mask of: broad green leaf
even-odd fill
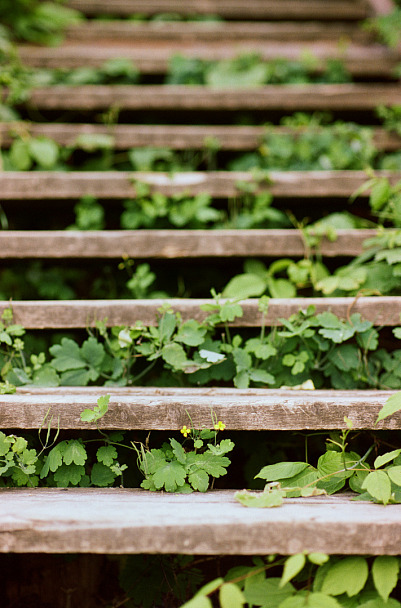
[[[232,279],[231,279],[222,292],[222,297],[244,299],[261,296],[265,292],[267,285],[266,280],[255,274],[246,273],[237,275]]]
[[[261,369],[251,369],[249,373],[249,376],[252,381],[255,382],[266,384],[272,384],[276,381],[273,375],[266,371]]]
[[[221,305],[220,310],[220,317],[223,323],[235,321],[233,320],[237,317],[243,317],[243,310],[240,304],[228,301]]]
[[[32,138],[29,142],[29,150],[32,157],[37,163],[41,167],[44,169],[52,169],[58,161],[59,151],[57,144],[53,140],[43,137],[38,137],[36,138]]]
[[[399,565],[398,558],[393,556],[379,556],[375,558],[372,567],[372,576],[375,587],[383,600],[386,602],[391,592],[396,586],[398,581]]]
[[[185,464],[187,459],[186,457],[186,453],[182,445],[177,441],[173,438],[170,439],[170,444],[172,448],[175,457],[179,463],[184,465]]]
[[[304,553],[300,553],[291,556],[286,559],[280,584],[280,587],[282,587],[297,575],[303,568],[305,564],[306,560]]]
[[[153,476],[153,483],[157,489],[161,489],[164,487],[167,492],[173,492],[177,490],[177,487],[184,484],[186,477],[186,472],[184,467],[176,461],[171,462],[165,462],[165,464],[157,468]]]
[[[40,473],[40,476],[42,479],[48,475],[49,471],[55,472],[62,464],[64,447],[64,442],[62,442],[51,449],[47,456],[43,466]]]
[[[98,462],[93,465],[91,473],[91,483],[96,486],[101,487],[106,487],[111,485],[114,481],[116,476],[110,468],[101,462]]]
[[[26,171],[30,169],[32,162],[28,143],[21,140],[17,139],[12,144],[10,148],[9,155],[10,160],[12,164],[17,170],[22,171]]]
[[[323,564],[328,562],[330,558],[327,554],[315,552],[314,552],[307,554],[308,561],[316,565],[323,565]]]
[[[46,387],[52,387],[59,386],[60,382],[58,375],[54,368],[49,365],[45,365],[40,369],[34,372],[32,380],[35,386]]]
[[[393,466],[387,469],[387,473],[391,481],[395,484],[399,486],[401,486],[401,467],[400,465],[398,466]]]
[[[181,342],[189,346],[199,346],[204,342],[207,331],[206,328],[202,327],[196,320],[192,319],[185,322],[179,329],[175,338],[176,341]]]
[[[246,490],[237,491],[233,497],[245,507],[260,508],[269,508],[278,507],[283,504],[283,499],[286,493],[278,489],[273,489],[267,492],[250,492]]]
[[[13,441],[12,437],[8,436],[6,436],[1,430],[0,432],[0,456],[3,456],[8,453],[13,442]]]
[[[321,588],[321,592],[327,594],[336,596],[345,593],[350,597],[357,595],[364,587],[368,577],[368,566],[366,560],[362,557],[347,557],[329,567]]]
[[[381,503],[386,504],[389,502],[391,495],[391,483],[387,472],[381,470],[370,472],[363,483],[362,488],[368,491],[370,495]]]
[[[98,449],[96,453],[97,460],[107,466],[111,466],[116,458],[117,459],[118,455],[117,451],[115,447],[111,445],[106,445],[108,446],[103,446]]]
[[[240,370],[234,377],[233,381],[235,387],[241,389],[245,389],[249,387],[250,381],[250,374],[245,370]]]
[[[105,351],[103,345],[98,342],[92,335],[82,345],[81,350],[81,354],[91,367],[98,368],[102,363],[104,359],[105,355]]]
[[[213,608],[211,600],[207,597],[203,595],[198,595],[193,598],[181,606],[181,608]]]
[[[58,371],[64,371],[85,368],[86,366],[86,361],[81,357],[80,348],[76,342],[68,338],[63,337],[60,344],[51,346],[49,349],[50,353],[55,357],[51,362],[52,366]]]
[[[54,475],[54,478],[58,487],[68,487],[70,483],[73,485],[78,485],[81,479],[85,474],[85,468],[82,466],[73,463],[69,465],[62,464],[57,470]]]
[[[215,591],[223,584],[224,584],[224,579],[220,577],[209,582],[204,585],[197,591],[196,596],[204,596],[209,595]],[[180,607],[184,608],[184,606]]]
[[[295,590],[292,584],[288,583],[284,586],[280,588],[280,583],[281,579],[277,577],[271,577],[261,581],[255,577],[255,583],[251,577],[244,590],[244,595],[247,601],[250,605],[261,606],[264,608],[278,608],[284,600],[293,594]]]
[[[380,411],[377,418],[376,423],[395,413],[401,409],[401,392],[397,392],[397,393],[388,398],[386,402]]]
[[[202,492],[206,492],[209,486],[209,475],[202,469],[198,469],[188,474],[188,480],[191,486],[196,490]]]
[[[160,339],[162,343],[168,342],[171,338],[177,323],[175,315],[170,312],[166,312],[162,317],[159,322],[159,328],[158,326],[159,331]]]
[[[401,604],[396,599],[390,598],[386,601],[381,598],[376,598],[378,599],[373,599],[358,605],[358,608],[401,608]]]
[[[340,608],[344,605],[338,602],[335,598],[320,592],[315,592],[309,593],[301,592],[287,599],[278,607],[281,608]]]
[[[377,457],[374,462],[374,466],[376,469],[393,460],[401,454],[401,449],[397,449],[386,453],[382,455]]]
[[[66,465],[70,465],[72,463],[79,465],[84,465],[86,461],[87,457],[86,449],[83,444],[79,441],[74,439],[65,442],[65,446],[63,454],[63,460]]]
[[[226,456],[218,455],[214,454],[209,451],[207,451],[202,454],[196,456],[196,462],[197,466],[203,469],[210,475],[217,478],[226,474],[227,473],[226,468],[230,465],[230,460]]]
[[[309,466],[307,463],[301,462],[281,462],[276,464],[263,467],[259,473],[254,477],[264,479],[269,482],[276,481],[283,479],[294,477],[300,473]]]
[[[225,355],[224,354],[216,353],[216,352],[205,349],[200,349],[199,352],[200,357],[204,359],[208,362],[211,363],[216,363],[224,360],[225,359]]]
[[[236,584],[230,583],[224,583],[220,588],[219,595],[219,599],[221,608],[240,608],[244,605],[246,601],[244,596],[242,592]]]
[[[188,362],[185,352],[183,348],[180,344],[175,343],[171,343],[166,345],[162,349],[162,356],[165,362],[169,364],[175,370],[181,370],[185,367]]]

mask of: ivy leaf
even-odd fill
[[[379,556],[375,558],[372,567],[372,576],[375,587],[383,600],[386,603],[392,590],[396,587],[398,581],[399,565],[398,557],[388,556]]]
[[[391,495],[391,483],[388,475],[385,471],[379,470],[372,472],[367,476],[362,485],[363,489],[367,490],[371,496],[381,503],[386,504],[389,502]]]
[[[108,467],[112,465],[114,460],[117,459],[118,455],[116,448],[111,445],[103,446],[98,449],[96,455],[98,462],[103,464]]]
[[[176,491],[178,486],[182,486],[184,484],[186,476],[186,472],[184,467],[176,461],[170,462],[165,461],[162,465],[158,467],[153,475],[153,483],[157,489],[161,489],[164,487],[167,492],[172,492]]]
[[[219,595],[219,599],[221,608],[240,608],[247,602],[242,592],[236,584],[232,583],[224,583],[220,588]]]
[[[58,468],[54,475],[54,478],[56,482],[58,487],[68,487],[70,483],[73,485],[78,485],[81,479],[85,474],[85,468],[82,466],[73,463],[69,465],[64,464],[59,467]]]
[[[105,487],[109,486],[113,483],[115,479],[115,475],[109,467],[102,463],[98,462],[93,465],[91,473],[91,483],[96,486],[101,487]]]
[[[306,560],[304,553],[300,553],[291,556],[286,559],[280,584],[280,588],[282,587],[298,574],[303,568],[305,564]]]
[[[69,466],[72,462],[78,465],[84,465],[86,461],[87,457],[86,449],[82,443],[78,440],[70,440],[65,442],[65,448],[63,454],[63,459],[65,464]]]
[[[368,566],[366,561],[363,557],[355,556],[345,558],[329,567],[321,588],[322,593],[335,596],[345,593],[350,597],[357,595],[362,590],[366,583],[368,576]]]

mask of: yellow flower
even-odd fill
[[[185,424],[180,431],[183,435],[185,438],[191,433],[191,429],[187,428]]]
[[[222,421],[218,421],[217,424],[214,425],[214,429],[217,431],[221,431],[225,430],[226,426]]]

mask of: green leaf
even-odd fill
[[[204,342],[207,331],[205,327],[202,327],[195,319],[190,319],[183,324],[179,329],[175,338],[176,342],[181,342],[189,346],[193,346],[193,347],[201,345]]]
[[[225,359],[225,355],[224,354],[216,353],[216,352],[205,349],[200,349],[199,352],[200,357],[204,359],[208,362],[211,363],[216,363],[224,360]]]
[[[58,145],[53,140],[43,137],[38,137],[36,138],[32,138],[28,143],[31,156],[37,163],[41,167],[48,170],[53,168],[57,162],[59,154]]]
[[[395,466],[388,468],[387,471],[386,471],[391,481],[395,484],[399,486],[401,486],[401,466]]]
[[[259,473],[254,477],[264,479],[269,482],[276,481],[284,479],[293,477],[301,472],[309,466],[307,463],[301,462],[281,462],[276,464],[263,467]]]
[[[279,608],[340,608],[346,604],[339,603],[335,598],[320,592],[313,592],[303,595],[298,594],[287,599],[281,604]]]
[[[105,351],[103,345],[98,342],[97,339],[91,336],[82,344],[81,350],[81,354],[90,366],[94,368],[98,368],[102,363],[104,359],[105,355]]]
[[[220,587],[219,596],[220,604],[221,608],[240,608],[244,605],[246,601],[244,596],[242,592],[236,584],[230,583],[225,583]]]
[[[348,557],[337,562],[329,567],[321,588],[322,593],[335,596],[345,593],[350,597],[357,595],[364,587],[368,577],[368,566],[366,560],[362,557]]]
[[[379,468],[385,464],[393,460],[401,454],[401,449],[397,449],[386,453],[382,455],[377,457],[374,462],[374,466],[375,468]]]
[[[259,492],[250,492],[246,490],[237,491],[233,497],[245,507],[260,508],[269,508],[278,507],[283,504],[283,499],[286,493],[276,488],[269,491]]]
[[[207,597],[203,595],[198,595],[193,598],[181,606],[181,608],[213,608],[211,600]]]
[[[398,581],[399,565],[398,557],[388,556],[379,556],[374,559],[371,571],[373,580],[375,587],[383,600],[386,602],[392,590],[396,587]]]
[[[265,292],[267,285],[266,280],[255,274],[246,273],[237,275],[232,279],[231,279],[222,292],[222,297],[244,299],[261,296]]]
[[[297,575],[304,567],[306,560],[304,553],[300,553],[291,556],[286,559],[280,584],[280,587],[282,587]]]
[[[362,488],[368,491],[371,496],[381,503],[386,504],[389,502],[391,495],[391,483],[387,472],[381,470],[370,472],[362,484]]]
[[[401,606],[400,602],[392,598],[390,598],[386,601],[379,597],[380,598],[373,599],[358,605],[358,608],[400,608]]]
[[[54,368],[58,371],[64,371],[85,368],[86,366],[86,361],[81,356],[79,345],[74,341],[68,338],[64,337],[59,345],[54,345],[49,348],[50,353],[54,356],[54,358],[51,363]]]
[[[206,492],[209,486],[209,475],[202,469],[198,469],[188,474],[188,480],[191,486],[196,490],[202,492]]]
[[[103,446],[98,449],[96,454],[97,460],[107,466],[112,466],[113,462],[118,456],[116,448],[111,445]]]
[[[316,565],[322,565],[328,562],[330,558],[327,554],[315,552],[314,552],[307,554],[308,561]]]
[[[204,596],[212,594],[215,591],[223,584],[224,584],[224,579],[220,577],[209,582],[203,586],[197,591],[196,596]],[[180,608],[184,608],[183,606]]]
[[[169,364],[175,370],[181,370],[185,367],[188,362],[185,352],[182,346],[176,343],[172,343],[165,345],[162,349],[162,356],[165,362]]]
[[[65,447],[63,455],[64,464],[69,465],[72,463],[79,465],[84,465],[86,461],[87,457],[86,449],[82,443],[78,440],[70,440],[65,442]]]
[[[153,476],[153,481],[156,488],[161,489],[164,487],[167,492],[173,492],[177,490],[177,487],[184,484],[186,477],[186,472],[184,467],[176,461],[171,462],[166,462],[157,468]]]
[[[223,323],[230,322],[234,321],[236,317],[243,317],[243,311],[241,305],[237,303],[228,301],[221,305],[220,310],[220,318]]]
[[[82,466],[73,463],[69,465],[64,464],[60,466],[54,474],[54,478],[56,482],[58,487],[68,487],[70,483],[73,485],[78,485],[81,479],[85,474],[85,468]]]
[[[254,583],[251,577],[244,590],[244,595],[247,602],[251,605],[262,606],[268,608],[278,608],[289,596],[293,595],[295,590],[291,583],[287,583],[284,587],[280,587],[281,578],[275,577],[271,577],[262,581],[256,578]]]
[[[380,411],[377,418],[376,423],[397,412],[401,409],[401,392],[397,392],[397,393],[389,397],[384,405]]]
[[[0,432],[0,456],[3,456],[8,453],[13,442],[13,441],[12,437],[8,436],[6,436],[1,430]]]
[[[10,148],[9,155],[10,160],[12,164],[17,170],[22,171],[26,171],[30,169],[32,162],[28,143],[21,140],[17,138],[12,144]]]
[[[186,463],[187,458],[186,457],[186,453],[182,445],[177,441],[173,438],[170,439],[170,444],[173,450],[174,455],[178,462],[181,464],[185,465]]]
[[[116,476],[110,468],[104,464],[100,462],[93,464],[91,475],[91,483],[96,486],[101,487],[106,487],[111,485],[114,481]]]
[[[226,468],[230,464],[230,460],[226,457],[221,455],[217,455],[210,452],[209,450],[204,453],[197,456],[196,461],[197,466],[203,469],[210,475],[217,478],[226,474],[227,473]]]
[[[47,456],[43,466],[40,473],[40,476],[42,479],[48,475],[49,471],[55,472],[62,464],[63,458],[62,459],[64,448],[64,442],[62,442],[51,449]]]

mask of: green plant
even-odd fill
[[[362,608],[399,608],[401,604],[395,599],[389,597],[398,584],[399,558],[390,556],[381,556],[370,559],[360,556],[332,557],[319,553],[308,553],[304,552],[287,557],[270,556],[253,558],[253,566],[241,565],[230,569],[224,578],[220,577],[210,581],[198,590],[194,597],[184,604],[181,608],[211,608],[216,605],[222,608],[241,608],[245,606],[261,606],[265,608],[338,608],[358,605]]]

